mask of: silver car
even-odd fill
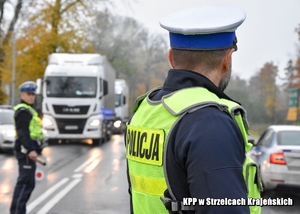
[[[15,127],[14,122],[14,111],[12,107],[10,106],[6,106],[0,105],[0,150],[11,150],[15,147],[14,146],[16,135]]]
[[[281,189],[300,188],[300,126],[286,125],[272,125],[265,131],[255,145],[256,145],[248,154],[260,167],[261,172],[261,176],[264,188],[266,191],[270,190]]]

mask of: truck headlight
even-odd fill
[[[120,127],[122,123],[122,121],[120,120],[118,120],[114,122],[114,127],[116,128],[120,128]]]
[[[52,121],[48,118],[43,118],[42,123],[43,127],[52,126],[53,125]]]
[[[16,131],[14,130],[2,130],[2,134],[7,136],[8,137],[16,137]]]
[[[100,124],[100,120],[99,119],[95,119],[91,121],[89,125],[92,126],[99,126]]]

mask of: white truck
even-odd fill
[[[48,56],[48,63],[43,78],[37,80],[38,87],[37,92],[42,95],[41,111],[43,116],[43,128],[45,138],[49,143],[74,140],[92,140],[93,145],[98,145],[109,139],[112,133],[111,127],[115,117],[114,111],[115,97],[114,83],[115,81],[115,71],[104,55],[96,54],[76,54],[54,53]]]
[[[116,134],[121,134],[124,132],[126,123],[128,121],[129,117],[128,106],[128,102],[129,90],[127,82],[123,79],[116,79],[115,84],[115,108],[116,120],[114,121],[113,128],[113,133]]]

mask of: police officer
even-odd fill
[[[26,214],[26,204],[29,199],[32,192],[35,186],[35,178],[36,162],[38,159],[38,155],[42,152],[41,142],[43,138],[41,126],[41,121],[37,113],[32,106],[34,102],[35,98],[35,92],[37,87],[34,81],[26,81],[19,86],[19,90],[21,99],[20,103],[14,107],[15,113],[15,123],[17,134],[17,138],[15,144],[15,152],[19,167],[19,175],[14,191],[12,202],[10,209],[11,214]]]
[[[134,114],[127,126],[125,136],[128,170],[129,190],[131,197],[131,212],[135,214],[172,213],[190,214],[194,213],[209,214],[237,214],[260,213],[260,207],[247,206],[247,197],[260,199],[261,184],[256,164],[244,154],[252,148],[247,139],[248,126],[245,109],[223,92],[230,81],[232,53],[237,50],[236,28],[242,24],[246,17],[244,11],[235,7],[223,5],[206,5],[173,13],[161,19],[160,25],[169,32],[171,50],[167,53],[171,68],[162,87],[154,89],[137,99],[134,109]]]

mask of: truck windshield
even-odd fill
[[[115,94],[115,107],[117,107],[121,106],[122,102],[121,97],[122,99],[122,94]]]
[[[76,98],[78,97],[83,98],[87,98],[96,97],[97,89],[97,78],[95,77],[64,77],[58,76],[60,77],[47,77],[46,82],[46,96],[49,97],[63,97]]]

